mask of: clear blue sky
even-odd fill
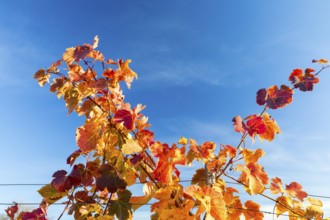
[[[75,144],[75,129],[84,122],[72,114],[67,118],[64,103],[33,81],[33,74],[41,67],[48,67],[51,62],[56,61],[67,47],[92,42],[94,35],[100,35],[99,47],[106,57],[117,59],[122,58],[134,60],[131,66],[139,75],[139,80],[134,82],[131,90],[126,93],[126,98],[134,104],[142,103],[148,106],[144,112],[149,118],[157,139],[170,143],[178,140],[180,136],[195,138],[200,144],[204,141],[236,145],[240,136],[233,132],[231,119],[237,115],[245,116],[261,112],[261,108],[255,102],[256,91],[261,88],[286,83],[291,70],[295,68],[319,67],[311,64],[311,59],[330,58],[330,4],[329,0],[311,1],[292,0],[264,1],[226,1],[222,0],[192,1],[177,0],[159,1],[150,0],[142,1],[127,0],[119,1],[63,1],[14,1],[0,1],[0,146],[1,150],[0,169],[1,183],[49,183],[54,170],[70,168],[65,164],[67,156],[77,148]],[[325,71],[312,93],[295,92],[293,104],[283,109],[268,112],[277,120],[282,132],[272,144],[256,143],[254,147],[262,147],[267,154],[261,161],[270,177],[280,176],[285,184],[295,180],[302,184],[307,193],[330,196],[330,132],[329,95],[330,71]],[[0,187],[0,202],[40,202],[36,187]],[[330,200],[324,199],[327,217],[330,217]],[[271,203],[263,200],[264,210],[272,210]],[[142,220],[145,209],[136,214]],[[58,216],[53,208],[50,216]],[[184,173],[189,177],[189,169]]]

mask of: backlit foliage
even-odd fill
[[[59,219],[64,214],[72,215],[76,219],[100,220],[121,219],[133,219],[135,210],[145,205],[150,205],[151,219],[234,219],[258,220],[264,218],[264,214],[257,203],[251,200],[244,201],[240,198],[244,191],[251,195],[263,196],[273,201],[277,217],[285,213],[291,219],[303,219],[308,218],[323,219],[322,202],[309,196],[298,182],[283,184],[279,177],[270,177],[258,160],[266,154],[262,149],[254,149],[245,142],[246,138],[272,141],[281,130],[267,110],[282,108],[291,103],[295,88],[304,91],[312,91],[315,84],[319,82],[317,76],[321,71],[329,66],[328,61],[323,59],[312,61],[321,65],[320,71],[315,74],[313,69],[295,69],[289,77],[292,87],[285,85],[278,86],[274,85],[266,89],[260,89],[257,93],[256,102],[264,107],[262,111],[245,117],[236,116],[232,119],[234,130],[242,135],[236,146],[229,144],[221,144],[218,148],[216,143],[210,141],[198,144],[196,140],[181,137],[177,143],[169,144],[155,140],[146,116],[142,112],[145,107],[140,104],[133,106],[125,101],[121,86],[125,84],[129,89],[137,75],[129,66],[131,60],[119,60],[105,59],[102,53],[96,49],[99,41],[96,36],[93,45],[89,44],[68,48],[64,53],[61,59],[53,63],[49,68],[39,70],[33,75],[41,87],[50,82],[50,91],[59,98],[63,98],[69,115],[73,112],[85,118],[84,124],[77,128],[76,135],[77,150],[67,157],[67,164],[71,167],[69,171],[59,170],[54,173],[52,181],[38,191],[43,198],[40,207],[30,212],[16,213],[18,209],[17,204],[5,210],[11,219],[47,219],[47,207],[60,200],[67,204]],[[183,185],[180,176],[179,166],[187,166],[193,163],[200,163],[203,167],[196,170],[190,184]],[[128,187],[137,183],[143,183],[143,196],[134,196]],[[239,184],[234,188],[227,185],[227,181],[234,181]],[[85,163],[77,163],[76,158],[86,158]],[[267,196],[264,191],[271,193],[273,197]]]

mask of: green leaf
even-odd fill
[[[58,192],[51,184],[47,184],[38,190],[39,194],[48,202],[46,203],[52,204],[59,200],[60,199],[66,196],[68,194],[65,192]]]
[[[130,198],[132,194],[129,190],[125,190],[123,191],[119,191],[117,192],[118,196],[118,200],[113,202],[110,207],[109,210],[109,214],[112,215],[116,215],[116,217],[120,220],[125,220],[130,218],[132,213],[132,204],[129,203]]]

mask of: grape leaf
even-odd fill
[[[262,220],[264,216],[265,215],[261,212],[260,211],[260,205],[250,200],[249,200],[245,202],[244,205],[247,210],[243,212],[245,219],[246,220]]]
[[[109,164],[104,164],[100,167],[99,171],[99,175],[96,179],[96,189],[102,191],[106,188],[110,193],[114,193],[121,189],[125,190],[126,188],[126,184],[124,180],[120,178]]]
[[[257,135],[255,134],[263,134],[266,130],[266,126],[262,118],[262,117],[255,115],[251,115],[245,118],[246,121],[247,119],[246,126],[246,131],[247,129],[249,136],[253,138]]]
[[[130,218],[132,214],[132,206],[129,202],[130,199],[132,194],[129,190],[125,190],[123,191],[118,191],[117,194],[118,196],[118,200],[114,201],[112,201],[111,205],[109,208],[109,214],[112,215],[117,215],[115,216],[119,219],[117,220],[126,220]]]
[[[68,163],[71,167],[73,165],[75,161],[82,153],[81,149],[79,149],[75,151],[67,158],[67,165]]]
[[[234,129],[237,133],[238,132],[244,133],[246,131],[246,127],[241,117],[239,116],[235,116],[232,120],[232,122],[234,122]]]
[[[270,190],[272,194],[284,193],[286,191],[283,188],[281,179],[277,177],[272,179],[271,180]]]
[[[71,188],[72,186],[69,180],[66,175],[68,173],[64,170],[59,170],[54,173],[52,177],[54,178],[51,183],[52,186],[59,192],[65,192]]]
[[[222,193],[219,188],[212,188],[209,186],[205,186],[202,188],[198,186],[194,185],[195,186],[188,186],[188,187],[184,189],[184,193],[190,196],[191,197],[196,199],[201,202],[201,204],[206,211],[207,215],[211,215],[214,218],[220,220],[226,220],[227,218],[227,210],[226,206]]]
[[[310,68],[306,68],[304,75],[302,69],[296,69],[290,74],[289,79],[294,86],[294,88],[300,88],[298,89],[304,92],[307,91],[312,91],[313,89],[313,85],[319,82],[319,79],[313,74],[310,73],[315,71],[315,70]]]
[[[133,116],[130,111],[129,111],[125,109],[119,109],[115,114],[113,119],[115,123],[122,123],[123,121],[123,125],[129,130],[133,130],[134,126],[134,121]]]
[[[139,144],[138,142],[132,139],[127,139],[125,143],[125,144],[122,145],[122,153],[127,154],[133,154],[141,152],[143,149]]]
[[[304,201],[302,200],[307,197],[307,193],[306,192],[302,190],[302,186],[298,183],[297,182],[293,182],[288,185],[286,185],[286,192],[287,194],[300,200],[300,201]]]
[[[264,89],[265,88],[261,89],[257,92],[257,104],[262,105],[266,104],[266,107],[273,109],[281,108],[291,103],[292,101],[293,90],[287,86],[286,85],[282,85],[279,90],[276,85],[269,87],[268,90]]]
[[[255,151],[245,148],[241,151],[241,152],[243,156],[244,160],[245,163],[248,164],[252,162],[253,163],[257,163],[259,159],[265,155],[265,152],[261,149],[256,149]]]
[[[76,141],[78,146],[81,150],[84,153],[89,152],[95,149],[98,141],[101,135],[101,129],[97,123],[95,122],[89,122],[82,126],[77,129],[76,136]]]
[[[68,176],[68,178],[70,182],[70,184],[74,186],[78,186],[81,185],[83,178],[85,170],[85,166],[82,164],[75,164],[71,172]]]
[[[275,137],[275,133],[276,134],[280,133],[280,129],[275,120],[271,118],[268,113],[264,113],[263,116],[263,121],[266,127],[266,131],[261,134],[259,134],[259,137],[262,141],[266,139],[267,140],[271,142]]]
[[[235,169],[242,172],[239,178],[240,182],[244,183],[244,187],[247,192],[251,195],[253,195],[261,193],[265,190],[265,184],[268,184],[268,177],[266,173],[264,171],[262,166],[256,163],[251,162],[245,166],[241,165],[243,164],[238,164]]]
[[[9,207],[5,210],[7,214],[8,218],[9,216],[11,220],[14,220],[14,217],[18,210],[18,204],[16,203],[14,203],[14,205]]]
[[[50,75],[50,74],[45,72],[45,70],[41,68],[42,69],[40,69],[35,73],[34,78],[34,79],[38,80],[39,85],[42,87],[49,81]]]
[[[49,205],[53,204],[54,203],[60,199],[66,196],[68,194],[65,192],[61,192],[59,191],[54,187],[50,184],[47,184],[38,190],[38,192]]]

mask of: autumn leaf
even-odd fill
[[[293,182],[288,185],[286,185],[286,190],[285,192],[289,195],[300,200],[301,201],[302,201],[307,197],[307,193],[306,192],[302,190],[302,186],[298,183],[297,182]]]
[[[123,123],[124,126],[129,130],[133,130],[134,126],[134,121],[133,116],[131,112],[125,109],[119,109],[115,114],[113,120],[116,123]]]
[[[233,127],[234,125],[234,129],[237,133],[238,132],[244,133],[246,131],[246,127],[241,117],[239,116],[235,116],[232,120],[233,123],[234,121]]]
[[[54,187],[50,184],[47,184],[38,190],[38,192],[49,205],[53,204],[54,203],[60,199],[66,196],[68,194],[65,192],[61,192],[59,191]]]
[[[18,210],[18,204],[16,203],[14,203],[14,205],[9,207],[5,210],[7,214],[8,217],[12,220],[14,220],[14,217]]]
[[[314,63],[318,62],[316,63],[323,64],[327,64],[329,61],[325,59],[321,59],[317,60],[314,59],[312,62]]]
[[[264,216],[265,215],[261,212],[260,211],[260,205],[250,200],[249,200],[245,202],[244,205],[246,209],[247,210],[244,210],[243,214],[245,218],[245,220],[262,220]]]
[[[95,149],[99,139],[100,139],[101,135],[101,129],[99,125],[95,122],[89,122],[84,125],[78,128],[76,132],[76,143],[83,153],[89,152]]]
[[[70,189],[72,186],[69,180],[66,175],[68,173],[64,170],[59,170],[54,173],[52,177],[54,178],[51,183],[52,186],[59,192],[64,192]]]
[[[276,178],[271,179],[270,190],[272,194],[284,193],[285,191],[282,185],[282,182],[280,178],[276,177]]]
[[[129,63],[131,63],[131,60],[125,60],[127,61],[121,60],[119,60],[118,63],[120,74],[123,78],[126,83],[127,87],[130,88],[132,83],[133,79],[138,77],[136,73],[129,67]]]
[[[112,202],[110,207],[109,208],[109,214],[112,215],[117,215],[115,216],[119,219],[117,220],[126,220],[130,218],[132,214],[132,206],[129,202],[130,199],[132,194],[129,190],[122,190],[117,192],[118,198],[117,200],[113,201]]]
[[[204,168],[200,168],[195,171],[195,173],[192,178],[191,183],[192,185],[196,184],[201,187],[205,186],[206,184],[206,177],[205,170]]]
[[[64,99],[66,103],[66,106],[68,110],[68,114],[69,114],[78,107],[79,102],[81,99],[80,100],[80,95],[77,89],[76,88],[72,88],[66,91],[65,91],[64,95]]]
[[[126,184],[124,180],[120,178],[109,164],[104,164],[100,167],[99,171],[99,175],[96,179],[96,189],[102,191],[106,188],[109,191],[107,192],[113,193],[117,192],[119,188],[120,189],[125,190],[126,188]]]
[[[293,202],[291,198],[286,196],[281,196],[276,199],[277,203],[275,207],[276,208],[275,211],[276,211],[277,217],[288,211],[289,211],[293,209]]]
[[[246,130],[247,130],[249,135],[253,138],[258,134],[263,134],[266,130],[266,126],[262,118],[262,117],[255,115],[251,115],[245,118],[246,121],[247,119],[246,126]]]
[[[138,142],[133,139],[127,139],[125,143],[126,144],[123,144],[121,149],[122,153],[127,154],[133,154],[141,152],[143,149],[139,144]]]
[[[280,129],[275,120],[271,118],[267,112],[263,114],[263,121],[266,127],[266,131],[261,134],[259,134],[259,138],[263,141],[263,140],[267,140],[271,142],[275,137],[275,133],[276,134],[280,133]]]
[[[305,69],[305,73],[303,75],[303,70],[301,69],[296,69],[290,74],[289,79],[294,86],[294,88],[298,88],[302,91],[304,92],[307,91],[312,91],[313,89],[313,85],[319,82],[319,80],[314,74],[310,73],[315,71],[315,70],[310,68],[306,68],[308,69]]]
[[[71,185],[75,186],[79,186],[82,182],[84,176],[85,170],[85,166],[82,164],[77,164],[75,165],[74,165],[72,170],[70,174],[69,173],[68,178],[69,180]]]
[[[242,156],[243,154],[244,161],[246,164],[253,163],[257,163],[259,159],[265,155],[265,153],[262,149],[258,149],[254,150],[255,151],[245,148],[241,150]]]
[[[41,68],[42,69],[40,69],[35,73],[34,78],[34,79],[38,80],[39,85],[42,87],[49,81],[50,75],[50,74],[45,72],[45,70]]]
[[[195,153],[195,158],[198,160],[202,159],[204,163],[207,163],[210,159],[214,158],[214,151],[216,147],[216,144],[213,142],[206,142],[201,145],[202,146],[195,145],[191,145],[189,149]]]
[[[317,220],[322,220],[323,214],[322,208],[323,204],[321,200],[313,198],[307,198],[306,200],[310,205],[306,207],[306,212],[304,216],[306,218],[313,218],[313,217]]]
[[[214,219],[221,220],[226,220],[227,218],[227,210],[225,202],[221,191],[217,191],[220,189],[212,188],[209,186],[204,186],[203,188],[193,185],[195,186],[188,186],[188,187],[184,189],[184,193],[190,196],[191,197],[196,199],[201,202],[201,204],[205,209],[207,213],[207,215],[211,215]]]
[[[244,187],[247,192],[251,195],[253,195],[261,193],[266,189],[265,184],[268,184],[268,177],[264,170],[262,166],[256,163],[251,162],[245,166],[241,165],[243,164],[238,164],[235,169],[235,170],[240,171],[242,172],[238,180],[243,183],[244,183]]]
[[[280,89],[275,85],[270,87],[269,86],[268,90],[264,89],[260,89],[257,93],[257,104],[262,105],[266,104],[266,107],[273,109],[281,108],[291,103],[292,101],[293,90],[289,87],[285,85],[281,85]]]
[[[188,139],[184,137],[180,137],[179,141],[176,143],[183,145],[187,145],[188,143]]]
[[[241,202],[239,196],[234,196],[234,193],[239,193],[239,191],[231,187],[226,187],[224,191],[224,200],[226,204],[227,209],[228,219],[233,220],[239,220],[243,210],[243,207]]]
[[[68,163],[71,167],[73,165],[75,161],[82,153],[81,149],[79,149],[75,151],[67,158],[67,165]]]

